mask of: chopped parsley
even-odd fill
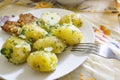
[[[72,30],[72,34],[76,33],[75,32],[75,30]]]
[[[21,33],[21,34],[25,35],[25,31],[27,30],[23,29]]]
[[[2,48],[1,50],[1,54],[5,55],[6,53],[7,48],[6,50],[6,48]]]
[[[39,27],[40,25],[40,21],[36,21],[36,23]]]

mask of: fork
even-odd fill
[[[107,45],[103,44],[87,43],[79,43],[79,44],[74,46],[71,50],[73,52],[78,55],[86,55],[93,54],[109,59],[113,59],[120,60],[120,57],[116,56],[114,53]]]

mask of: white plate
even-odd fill
[[[59,78],[69,73],[75,69],[83,63],[87,58],[87,56],[78,56],[74,54],[68,50],[58,56],[59,60],[59,62],[55,71],[50,73],[41,73],[33,70],[26,64],[18,65],[14,65],[6,61],[8,60],[2,55],[0,55],[0,76],[1,76],[8,80],[51,80]],[[83,19],[84,24],[83,25],[80,29],[82,32],[84,37],[82,41],[83,42],[88,42],[93,43],[94,41],[94,37],[93,33],[92,26],[89,22]],[[61,16],[69,13],[73,13],[71,11],[60,9],[50,8],[46,8],[48,9],[40,9],[27,12],[25,13],[31,13],[35,16],[39,18],[42,13],[49,12],[56,12],[60,14]],[[4,31],[0,30],[0,43],[1,41],[0,47],[0,49],[3,43],[8,37],[8,36]],[[18,18],[18,16],[12,19],[12,20],[16,21]]]

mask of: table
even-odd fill
[[[66,75],[59,79],[57,80],[80,80],[80,75],[84,75],[84,79],[86,77],[92,78],[91,79],[92,80],[120,80],[119,74],[120,72],[120,61],[114,60],[110,59],[112,60],[110,60],[94,55],[90,55],[86,61],[78,68],[72,72],[67,75]],[[83,16],[93,24],[95,24],[97,26],[103,25],[107,27],[107,28],[111,30],[111,37],[119,41],[120,41],[120,31],[119,33],[120,29],[120,25],[118,19],[119,19],[118,17],[118,13],[108,13],[110,12],[105,13],[101,10],[107,6],[102,6],[102,8],[100,4],[103,3],[108,5],[108,1],[111,4],[110,2],[113,2],[113,0],[97,0],[99,1],[99,7],[96,8],[94,12],[93,10],[82,11],[78,13],[81,14]],[[11,4],[9,5],[8,5],[0,9],[0,16],[4,16],[19,15],[19,14],[24,12],[27,11],[36,9],[33,7],[29,7],[16,5],[15,4]],[[96,0],[90,0],[94,2]],[[97,5],[93,5],[95,6],[93,7],[98,6],[98,4]],[[82,80],[87,80],[87,78],[85,79]],[[89,2],[88,2],[89,4],[91,3]],[[89,79],[88,80],[91,80]]]

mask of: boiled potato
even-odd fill
[[[65,15],[60,19],[59,24],[65,24],[63,23],[71,24],[71,23],[77,27],[80,27],[83,23],[79,16],[78,15],[74,13],[70,13],[70,14]]]
[[[3,45],[2,49],[1,50],[1,54],[2,54],[7,58],[9,62],[16,64],[19,64],[25,62],[29,54],[30,54],[31,48],[29,44],[23,40],[19,38],[15,37],[10,37],[12,38],[7,39]]]
[[[23,26],[20,32],[19,38],[20,37],[27,40],[31,41],[35,41],[39,39],[39,38],[43,38],[46,34],[49,34],[47,32],[36,24],[34,23],[29,23],[31,24],[27,24]]]
[[[48,31],[50,31],[60,25],[58,24],[60,19],[60,16],[56,13],[52,12],[48,12],[43,14],[42,15],[40,19],[41,25],[43,28],[44,28]]]
[[[70,45],[74,45],[80,43],[80,42],[82,39],[82,34],[80,30],[75,26],[71,24],[64,24],[63,26],[59,27],[53,31],[53,34],[59,38],[65,41],[66,41],[66,43]]]
[[[54,36],[49,36],[45,37],[36,41],[33,45],[33,48],[36,50],[44,50],[45,48],[52,47],[53,49],[53,51],[51,52],[57,53],[61,53],[66,47],[66,46],[65,42],[64,42],[56,37]]]
[[[36,52],[32,52],[29,56],[27,60],[28,65],[33,69],[39,71],[43,72],[47,72],[54,71],[56,68],[56,66],[58,62],[57,56],[53,53],[45,51],[34,51]]]

